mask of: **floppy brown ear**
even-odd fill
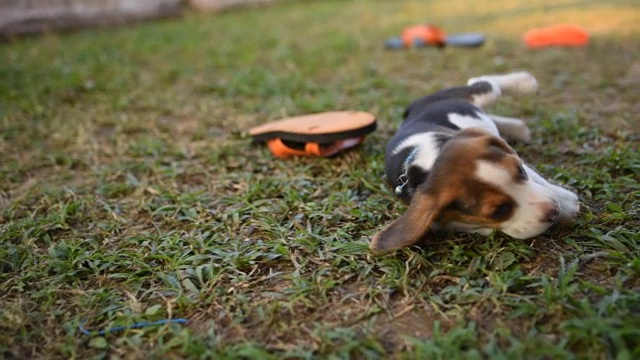
[[[443,205],[439,198],[431,194],[420,194],[414,196],[407,211],[399,218],[387,226],[373,237],[369,248],[375,253],[382,253],[401,248],[414,244],[423,236],[442,210]]]

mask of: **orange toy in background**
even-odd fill
[[[402,42],[405,47],[409,48],[414,46],[418,43],[433,45],[441,47],[445,45],[445,34],[441,29],[433,25],[414,25],[416,26],[411,26],[404,29],[401,35]]]
[[[478,33],[467,33],[448,35],[442,29],[435,25],[429,24],[420,24],[407,27],[402,31],[401,36],[387,39],[385,45],[387,49],[406,49],[415,48],[436,47],[440,48],[447,47],[465,47],[469,48],[481,46],[485,40],[484,34]]]
[[[524,36],[524,41],[529,48],[536,48],[552,46],[565,47],[578,47],[587,45],[589,38],[588,32],[583,28],[574,24],[558,24],[549,27],[530,29]]]

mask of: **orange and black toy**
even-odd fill
[[[374,115],[368,112],[354,111],[333,111],[299,116],[287,118],[257,126],[249,129],[249,135],[257,142],[265,142],[273,155],[279,158],[287,158],[295,156],[308,156],[329,157],[335,155],[341,151],[357,146],[364,141],[365,137],[376,129],[377,123]]]
[[[412,48],[435,47],[441,48],[449,46],[458,47],[476,47],[480,46],[484,43],[485,39],[484,35],[479,33],[466,33],[450,35],[445,33],[440,27],[432,24],[419,24],[404,28],[400,37],[389,38],[385,44],[388,49],[407,49]]]

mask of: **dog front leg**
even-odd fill
[[[499,131],[500,135],[504,138],[509,141],[517,141],[527,143],[531,140],[531,133],[528,127],[525,122],[519,119],[489,114],[489,116],[496,125]]]

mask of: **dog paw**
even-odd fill
[[[503,90],[504,92],[519,95],[527,94],[536,92],[538,88],[538,83],[536,79],[533,75],[528,72],[515,72],[509,74],[503,75],[503,79],[499,80],[498,82]]]
[[[531,132],[525,122],[519,119],[513,118],[504,117],[490,114],[490,118],[494,121],[502,137],[503,137],[509,141],[514,141],[526,143],[530,142],[531,138]]]
[[[529,143],[531,140],[531,130],[525,125],[524,125],[522,130],[520,138],[518,140],[523,142],[524,143]]]
[[[527,125],[523,122],[517,123],[515,122],[507,125],[503,124],[499,127],[500,133],[505,138],[510,141],[514,141],[521,142],[526,144],[531,141],[531,131]]]

